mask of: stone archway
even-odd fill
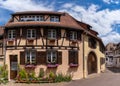
[[[94,52],[90,52],[88,55],[87,64],[88,74],[97,73],[97,58],[95,53]]]

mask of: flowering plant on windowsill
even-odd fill
[[[58,64],[47,64],[47,67],[50,68],[55,68],[60,65]]]
[[[69,63],[70,67],[78,67],[78,64],[74,63],[70,63],[70,65]]]
[[[33,63],[27,62],[25,66],[25,68],[33,68],[33,70],[36,66],[35,62]]]

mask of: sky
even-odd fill
[[[66,12],[70,14],[72,16],[78,20],[86,23],[92,26],[92,29],[98,32],[99,34],[98,36],[102,39],[105,45],[110,42],[117,43],[119,43],[120,41],[120,0],[0,0],[0,26],[2,26],[6,24],[9,20],[12,14],[16,12],[27,11],[51,11]]]

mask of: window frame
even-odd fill
[[[48,39],[56,39],[57,37],[57,30],[55,29],[48,29]]]
[[[27,65],[36,64],[36,51],[35,50],[26,50],[26,52],[25,52],[25,62]],[[29,59],[28,59],[29,58]],[[34,58],[34,59],[33,59]],[[29,60],[29,61],[28,61]]]
[[[51,17],[50,15],[50,21],[53,22],[60,22],[60,16],[56,16],[52,15]]]
[[[47,51],[47,63],[50,64],[57,64],[57,59],[58,59],[57,55],[57,51],[52,51],[54,50],[50,51]],[[50,61],[48,61],[49,59],[50,58]],[[51,57],[49,57],[49,56],[50,56]],[[54,62],[54,60],[55,60],[55,61]]]
[[[16,37],[16,30],[8,30],[8,39],[15,39]]]
[[[36,29],[27,29],[27,39],[35,39],[36,38]],[[30,32],[31,33],[28,32],[29,30]],[[33,32],[34,30],[35,32]],[[34,33],[34,35],[32,34]],[[29,36],[30,36],[30,37],[29,38]]]
[[[77,36],[77,32],[75,31],[70,31],[70,40],[75,41],[78,39]]]

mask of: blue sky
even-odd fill
[[[5,23],[7,23],[10,18],[11,14],[20,11],[55,11],[66,12],[73,16],[75,18],[80,21],[82,21],[89,24],[94,28],[91,28],[99,33],[99,37],[101,37],[105,45],[106,43],[112,42],[116,43],[120,42],[120,0],[0,0],[0,26],[5,25]]]

